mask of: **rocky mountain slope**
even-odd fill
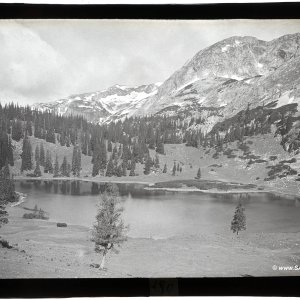
[[[39,109],[49,109],[64,114],[82,114],[92,121],[99,122],[107,122],[113,120],[117,120],[126,116],[136,116],[154,114],[177,114],[189,112],[191,116],[202,114],[207,117],[206,124],[203,129],[208,132],[216,122],[232,116],[241,110],[246,108],[249,104],[254,107],[276,101],[278,107],[290,103],[300,103],[300,33],[280,37],[271,41],[263,41],[253,37],[232,37],[219,42],[200,51],[181,68],[160,85],[156,84],[142,86],[135,88],[130,88],[116,85],[104,91],[88,94],[76,95],[51,103],[35,105]],[[206,113],[214,109],[216,113]]]
[[[144,99],[155,94],[160,83],[155,83],[157,84],[144,85],[133,88],[121,85],[115,85],[105,90],[99,91],[97,92],[72,95],[67,98],[47,103],[37,103],[32,107],[43,111],[47,110],[64,115],[74,114],[72,115],[81,115],[93,122],[103,122],[113,120],[125,116],[131,112],[137,110],[143,103]]]

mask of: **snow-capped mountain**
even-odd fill
[[[148,97],[152,96],[156,93],[160,83],[155,83],[157,84],[144,85],[133,88],[122,85],[115,85],[107,89],[97,92],[72,95],[67,98],[47,103],[38,103],[32,106],[33,108],[44,111],[47,110],[64,115],[74,114],[72,115],[81,115],[93,122],[100,122],[100,123],[124,117],[131,114],[143,105],[143,100]]]
[[[126,116],[139,116],[159,113],[170,114],[178,114],[183,111],[200,112],[210,109],[217,109],[217,115],[210,115],[214,118],[206,121],[210,124],[208,129],[217,121],[234,115],[249,104],[253,107],[259,105],[277,101],[277,106],[295,102],[300,103],[300,33],[280,37],[271,41],[263,41],[253,37],[230,37],[200,51],[182,67],[161,84],[155,84],[145,85],[134,88],[116,85],[106,90],[98,92],[71,96],[67,98],[50,103],[36,105],[36,109],[49,109],[64,114],[82,114],[91,121],[102,122],[117,120]]]

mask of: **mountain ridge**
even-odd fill
[[[33,105],[37,109],[46,109],[62,114],[77,114],[85,116],[89,121],[101,123],[115,121],[128,117],[172,112],[173,114],[175,105],[180,111],[184,106],[185,110],[196,106],[198,111],[202,110],[206,107],[213,107],[222,110],[223,118],[229,117],[240,110],[246,108],[248,104],[255,106],[277,101],[279,105],[292,102],[300,103],[300,74],[298,70],[300,66],[300,33],[285,35],[270,41],[265,41],[249,36],[233,36],[216,43],[199,51],[180,68],[162,83],[129,87],[121,85],[115,85],[104,90],[92,93],[86,93],[75,95],[53,102]],[[190,114],[195,113],[190,109]]]

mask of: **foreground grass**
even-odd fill
[[[120,254],[110,254],[107,261],[107,272],[89,266],[94,263],[99,263],[100,257],[94,251],[94,246],[90,239],[90,229],[86,227],[73,225],[66,228],[58,228],[54,222],[39,220],[26,220],[21,218],[23,211],[20,207],[9,207],[10,223],[2,228],[1,236],[13,245],[13,249],[0,248],[0,278],[37,278],[66,277],[70,278],[81,277],[196,277],[257,276],[270,276],[299,275],[299,271],[272,271],[272,265],[293,266],[299,262],[299,251],[298,244],[300,237],[300,233],[263,233],[249,234],[245,232],[238,236],[231,234],[206,234],[195,236],[174,237],[160,240],[146,239],[135,239],[129,238],[120,249]]]

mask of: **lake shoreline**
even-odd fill
[[[78,181],[98,183],[103,183],[136,184],[140,184],[147,185],[146,190],[156,190],[174,192],[195,192],[217,194],[228,194],[251,193],[270,193],[278,195],[286,196],[291,197],[298,197],[300,193],[290,193],[283,191],[279,189],[271,188],[268,186],[262,186],[267,189],[230,189],[225,190],[219,189],[208,189],[188,188],[190,187],[184,188],[154,187],[152,187],[156,184],[163,184],[170,181],[150,181],[128,180],[124,180],[115,178],[109,179],[97,177],[95,178],[67,177],[33,177],[19,176],[15,176],[13,180],[28,180],[45,181],[49,180],[54,181]],[[218,180],[213,180],[216,182],[220,182],[226,184],[230,187],[231,183],[226,181]],[[237,183],[243,185],[247,185],[244,183]],[[178,180],[177,177],[174,181]],[[191,181],[194,179],[190,179]]]

